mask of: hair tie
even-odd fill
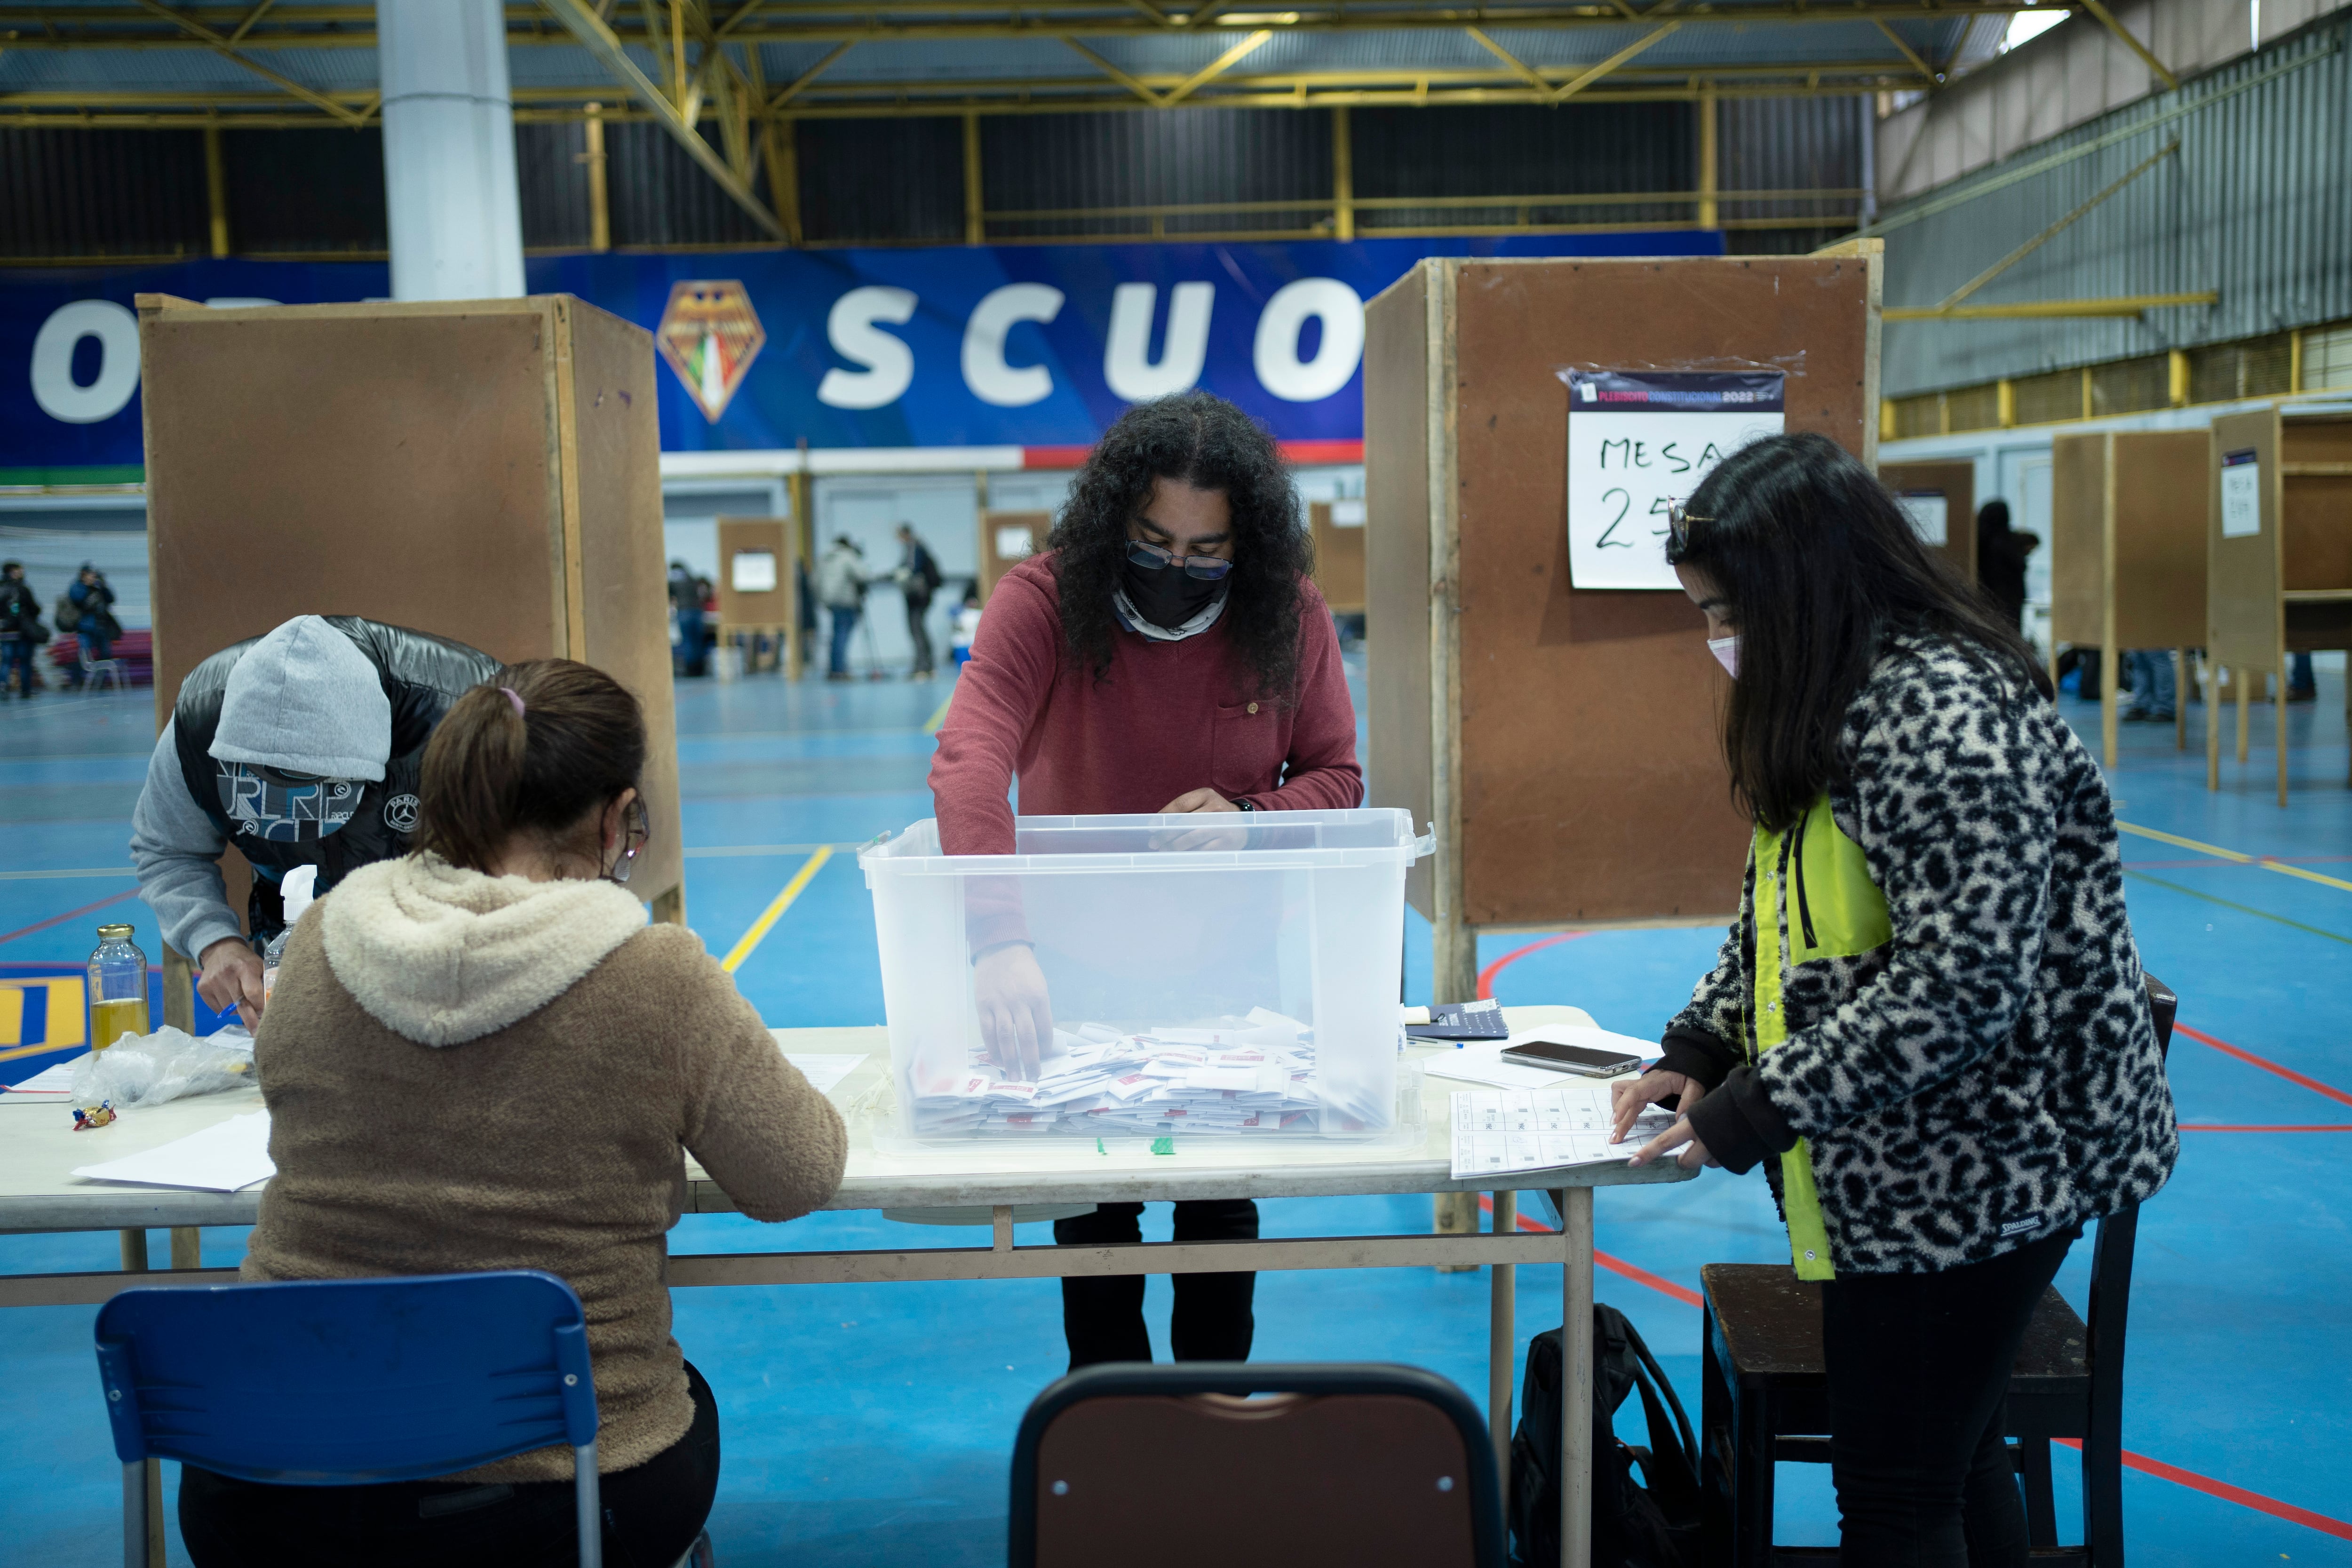
[[[509,700],[518,719],[522,718],[525,713],[525,702],[519,693],[510,688],[501,687],[498,689]]]

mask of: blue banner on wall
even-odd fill
[[[665,451],[927,446],[1085,446],[1133,401],[1197,385],[1234,401],[1286,441],[1359,440],[1361,435],[1361,305],[1425,256],[1720,255],[1720,233],[1684,231],[1502,239],[960,247],[548,256],[527,262],[532,292],[570,292],[666,336],[660,433]],[[389,290],[384,264],[202,260],[150,268],[0,271],[0,472],[133,466],[142,462],[133,295],[155,291],[213,303],[309,303],[380,299]]]

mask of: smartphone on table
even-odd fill
[[[1499,1054],[1504,1063],[1599,1078],[1613,1077],[1640,1068],[1644,1058],[1639,1056],[1539,1039],[1507,1048]]]

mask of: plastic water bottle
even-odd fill
[[[126,1033],[143,1036],[150,1032],[148,991],[149,967],[146,954],[132,942],[135,927],[128,923],[108,923],[97,928],[100,944],[89,958],[88,973],[90,1044],[94,1050],[104,1050]]]
[[[314,889],[319,868],[314,865],[294,867],[285,874],[280,884],[285,928],[267,944],[264,956],[263,994],[265,1010],[274,989],[279,964],[295,926],[315,898]]]

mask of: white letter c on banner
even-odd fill
[[[1363,305],[1360,296],[1348,284],[1331,278],[1297,279],[1279,289],[1268,301],[1260,317],[1254,345],[1255,368],[1260,384],[1273,395],[1292,402],[1317,402],[1339,391],[1356,373],[1364,343]],[[1313,360],[1302,363],[1297,356],[1299,333],[1309,316],[1321,319],[1321,340]]]
[[[1021,321],[1052,322],[1066,299],[1062,291],[1044,283],[1015,283],[996,289],[982,299],[969,319],[961,352],[961,373],[970,390],[982,401],[997,406],[1018,407],[1040,402],[1053,393],[1051,372],[1043,365],[1011,367],[1004,359],[1005,342],[1013,327]]]
[[[876,322],[905,323],[915,312],[919,297],[908,289],[870,285],[847,291],[834,303],[827,319],[827,336],[834,352],[863,367],[857,370],[828,369],[816,392],[821,403],[845,409],[874,409],[894,402],[911,385],[915,362],[909,346],[897,335],[879,330]]]
[[[30,363],[30,385],[37,405],[53,418],[65,423],[89,424],[110,418],[126,405],[140,382],[140,345],[137,320],[131,311],[112,301],[93,300],[70,302],[53,312],[38,331],[33,344]],[[76,383],[71,373],[74,351],[83,337],[96,337],[102,350],[96,379],[85,386]]]

